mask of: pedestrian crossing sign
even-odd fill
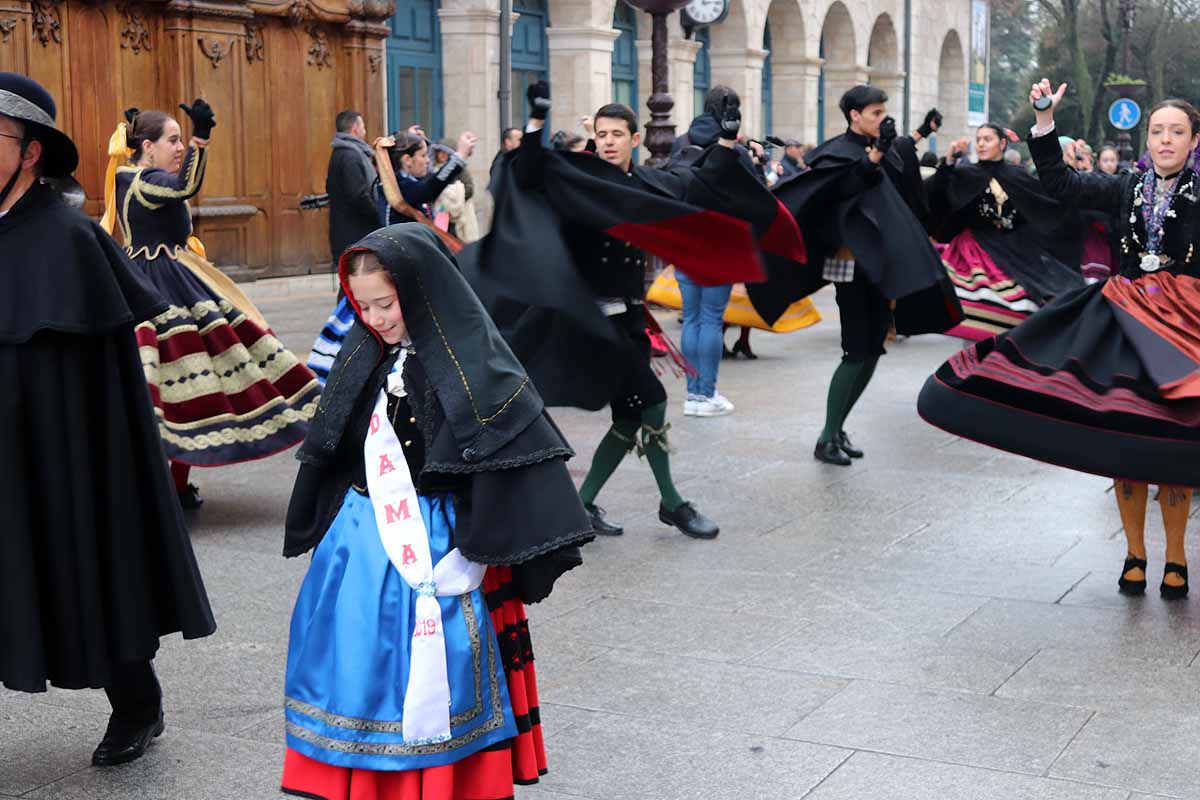
[[[1123,131],[1132,129],[1138,125],[1142,113],[1139,105],[1130,98],[1120,98],[1112,103],[1108,111],[1108,118],[1111,125],[1115,128]]]

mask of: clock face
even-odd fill
[[[696,23],[702,25],[709,25],[719,21],[726,11],[727,0],[690,0],[684,11]]]

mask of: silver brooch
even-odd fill
[[[1156,272],[1161,268],[1162,264],[1159,256],[1155,254],[1142,254],[1140,265],[1141,270],[1145,272]]]

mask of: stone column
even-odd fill
[[[593,114],[598,108],[612,101],[612,56],[614,43],[621,33],[610,26],[554,26],[546,29],[550,58],[550,70],[554,109],[552,123],[556,129],[577,130],[579,116]]]
[[[902,123],[903,117],[904,84],[905,72],[871,68],[868,75],[869,83],[884,90],[889,95],[888,109],[890,114],[896,118],[899,127]],[[912,119],[914,128],[919,124],[920,120],[916,118],[916,110],[910,110],[910,122]],[[899,135],[905,135],[910,132],[901,130]]]
[[[843,94],[855,85],[868,83],[869,71],[866,66],[846,64],[832,65],[827,63],[823,66],[825,81],[825,108],[824,121],[825,125],[824,138],[828,139],[845,132],[846,124],[838,104]]]
[[[700,110],[693,108],[694,85],[693,74],[697,54],[703,45],[697,41],[684,39],[673,30],[668,43],[669,86],[674,102],[671,118],[677,128],[677,135],[684,133],[693,118]],[[639,39],[636,43],[638,55],[638,86],[641,99],[649,96],[651,84],[651,43],[649,39]],[[635,109],[640,119],[648,119],[649,111],[641,101],[641,108]]]
[[[758,48],[715,48],[709,50],[713,86],[720,84],[732,87],[741,98],[742,130],[747,135],[759,137],[762,133],[761,104],[762,100],[761,91],[763,64],[768,51]]]
[[[446,135],[455,138],[464,130],[471,130],[480,137],[471,165],[473,175],[486,183],[487,169],[500,146],[498,86],[499,82],[499,9],[474,9],[442,8],[438,12],[442,36],[442,59],[444,123]],[[524,120],[514,119],[512,124],[523,127]]]
[[[772,76],[773,120],[775,133],[782,138],[795,138],[807,143],[815,144],[817,140],[816,101],[822,60],[806,58],[783,60],[773,55],[771,64]]]

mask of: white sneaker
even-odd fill
[[[689,394],[685,400],[683,407],[683,412],[685,416],[697,416],[697,407],[699,402],[704,399],[698,396]]]
[[[735,410],[735,406],[729,399],[718,392],[715,392],[711,400],[719,404],[725,408],[727,412],[731,412]]]
[[[730,413],[731,409],[720,403],[715,398],[702,398],[694,402],[693,411],[693,416],[704,417],[713,417],[726,415]]]

